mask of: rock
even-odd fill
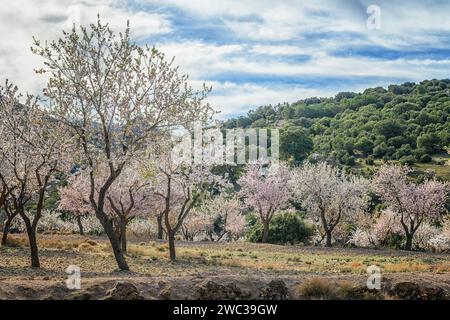
[[[262,300],[288,300],[289,298],[289,292],[287,287],[283,280],[272,280],[267,286],[261,289],[260,296],[259,298]]]
[[[134,284],[127,282],[117,282],[114,287],[106,292],[106,296],[102,299],[107,300],[143,300],[143,297],[141,296],[139,291]]]
[[[199,300],[229,300],[246,299],[250,298],[250,294],[246,291],[242,290],[234,283],[230,283],[226,285],[219,284],[213,281],[208,280],[200,284],[196,288],[196,298]]]
[[[447,299],[447,293],[443,288],[439,287],[424,287],[423,289],[422,287],[423,295],[424,299],[431,300],[443,300]]]
[[[447,298],[447,292],[442,288],[438,286],[424,286],[414,282],[399,282],[394,284],[389,293],[392,296],[399,299],[410,300],[442,300]]]
[[[394,284],[390,291],[389,292],[390,295],[395,297],[399,299],[408,300],[417,300],[422,298],[422,292],[420,287],[417,283],[411,282],[399,282],[395,284]]]
[[[157,282],[160,289],[159,294],[159,298],[163,300],[170,300],[172,295],[172,288],[170,285],[163,281]]]
[[[91,300],[92,296],[88,293],[87,292],[77,291],[64,297],[64,300]]]
[[[354,288],[354,289],[350,294],[349,292],[349,296],[344,298],[359,300],[381,300],[385,298],[380,290],[372,289],[368,289],[367,287],[363,286],[359,286]]]

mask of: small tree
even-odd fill
[[[7,82],[5,88],[0,89],[0,127],[3,135],[0,150],[3,160],[0,178],[7,190],[14,209],[24,222],[29,241],[32,267],[40,267],[36,234],[38,224],[44,209],[44,204],[47,194],[47,190],[56,173],[67,171],[70,166],[67,155],[71,147],[71,140],[61,124],[54,120],[45,108],[41,108],[35,98],[28,95],[24,104],[19,103],[22,96],[18,93],[18,89]],[[25,207],[28,202],[36,205],[31,215]]]
[[[171,151],[166,149],[161,153],[151,165],[156,168],[156,182],[153,188],[153,193],[164,201],[164,219],[165,229],[168,235],[170,259],[172,261],[176,260],[175,241],[175,236],[181,229],[185,220],[192,212],[194,207],[200,203],[207,195],[222,190],[226,185],[226,181],[222,178],[211,173],[212,165],[207,162],[197,164],[189,161],[177,161]]]
[[[121,249],[125,254],[127,250],[127,243],[126,236],[127,226],[136,216],[146,216],[148,208],[149,184],[142,178],[135,167],[127,167],[122,175],[116,179],[106,194],[107,203],[104,209],[113,227],[115,233],[121,244]],[[80,172],[69,179],[69,183],[66,187],[60,188],[60,198],[59,209],[74,212],[80,226],[81,224],[81,216],[93,211],[89,201],[89,195],[86,191],[90,184],[90,178],[88,172]],[[96,173],[100,186],[106,178],[107,180],[107,170],[104,168],[98,168]],[[96,196],[100,189],[97,185],[95,191]]]
[[[245,218],[242,213],[241,204],[238,198],[234,196],[230,196],[223,193],[221,195],[212,197],[203,202],[199,207],[195,208],[194,214],[190,215],[184,225],[186,231],[188,231],[191,235],[201,233],[208,235],[211,241],[220,241],[228,238],[229,240],[238,238],[243,234],[246,224]]]
[[[376,190],[392,211],[398,215],[405,234],[406,241],[405,246],[406,251],[412,249],[414,235],[422,223],[439,219],[446,210],[445,206],[448,195],[449,185],[435,180],[427,180],[421,184],[417,185],[408,180],[408,176],[410,169],[406,167],[393,165],[383,165],[373,179],[373,183]]]
[[[2,246],[6,246],[8,242],[7,240],[13,220],[17,217],[18,213],[19,212],[15,211],[10,201],[6,200],[3,207],[6,216],[6,220],[4,222],[3,232],[2,236],[1,243]]]
[[[44,94],[52,101],[52,112],[58,121],[66,126],[77,142],[81,150],[80,164],[89,172],[89,201],[96,216],[101,223],[110,241],[118,267],[123,270],[129,270],[118,238],[105,209],[108,202],[107,195],[110,188],[132,159],[138,157],[148,146],[159,142],[155,137],[158,132],[172,126],[179,125],[196,118],[201,118],[211,110],[208,104],[202,103],[210,88],[197,92],[188,87],[187,76],[180,76],[178,68],[173,66],[173,61],[166,61],[164,55],[154,48],[146,47],[142,48],[131,42],[129,26],[124,33],[115,34],[107,24],[102,24],[100,19],[88,28],[81,26],[79,30],[73,29],[69,32],[63,32],[62,38],[44,45],[38,39],[34,41],[33,52],[45,59],[45,67],[38,73],[47,73],[51,76]],[[96,168],[105,166],[108,171],[107,178],[100,181]]]
[[[295,177],[296,184],[295,189],[296,194],[309,215],[323,228],[323,238],[326,238],[326,246],[332,246],[333,232],[337,225],[345,219],[359,212],[366,210],[368,203],[368,184],[366,180],[353,176],[346,175],[342,170],[322,162],[317,164],[306,164],[297,170]]]
[[[71,176],[67,180],[67,185],[63,186],[58,189],[59,197],[58,209],[67,212],[71,214],[76,221],[78,226],[80,235],[84,235],[83,218],[88,216],[92,211],[92,207],[90,204],[87,192],[89,186],[89,182],[84,173],[77,172],[77,173]]]
[[[281,209],[288,206],[292,195],[290,190],[291,174],[288,168],[282,164],[275,166],[264,167],[262,161],[248,164],[245,172],[238,182],[241,189],[239,193],[246,205],[257,212],[263,225],[263,235],[262,242],[265,243],[268,241],[269,233],[269,224],[275,214]]]
[[[1,245],[4,246],[7,244],[7,238],[10,228],[13,219],[17,216],[17,212],[12,209],[10,203],[8,200],[9,193],[8,186],[5,179],[5,183],[3,183],[2,178],[6,179],[7,175],[6,171],[3,167],[3,174],[0,169],[0,210],[3,208],[6,215],[2,232],[3,232],[2,236]],[[2,153],[0,151],[0,157],[1,157]],[[0,161],[3,162],[1,158]],[[1,131],[0,134],[1,136]]]

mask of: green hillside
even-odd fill
[[[263,106],[251,111],[245,116],[228,120],[223,123],[224,128],[249,127],[257,128],[276,127],[281,129],[280,149],[283,159],[301,163],[304,159],[333,161],[350,166],[370,166],[385,161],[398,161],[399,163],[411,165],[421,170],[432,169],[439,175],[450,179],[447,151],[450,144],[450,79],[442,80],[426,80],[417,84],[409,82],[398,85],[390,85],[387,89],[380,87],[367,89],[362,93],[342,92],[331,98],[309,98],[290,104],[284,104]]]

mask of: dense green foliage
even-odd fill
[[[282,129],[280,136],[280,151],[283,158],[300,161],[309,156],[320,156],[352,166],[358,157],[368,157],[369,164],[373,159],[396,160],[405,164],[431,162],[431,155],[445,152],[450,143],[450,80],[444,80],[427,80],[420,83],[405,83],[401,85],[390,85],[387,90],[380,87],[368,89],[361,93],[342,92],[331,98],[312,98],[301,100],[295,103],[260,107],[239,118],[227,120],[224,124],[224,128],[247,127],[277,127]]]
[[[269,230],[269,236],[268,243],[277,244],[296,244],[301,243],[305,244],[309,243],[310,239],[314,234],[314,228],[304,223],[303,216],[301,212],[296,211],[294,212],[284,212],[274,217],[270,223]],[[263,227],[258,218],[251,214],[247,217],[249,226],[247,234],[247,239],[251,242],[261,242],[263,234]]]

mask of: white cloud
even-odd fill
[[[169,57],[176,56],[176,64],[181,66],[181,70],[190,75],[195,86],[209,78],[214,90],[210,98],[211,103],[223,111],[221,117],[239,112],[255,106],[286,101],[291,102],[307,96],[327,96],[337,93],[338,87],[307,89],[299,85],[277,85],[275,81],[288,77],[297,79],[318,78],[329,78],[364,79],[367,86],[367,77],[373,77],[375,85],[386,84],[383,79],[404,79],[419,81],[428,78],[446,78],[450,69],[450,60],[409,58],[387,59],[380,57],[376,59],[360,56],[336,56],[332,54],[337,49],[347,54],[351,48],[378,46],[399,50],[416,50],[422,48],[449,48],[448,41],[443,41],[442,36],[450,34],[450,3],[378,0],[382,16],[381,30],[370,30],[366,29],[367,7],[373,0],[347,1],[320,0],[310,1],[286,0],[275,2],[271,0],[104,0],[17,0],[0,8],[0,36],[2,40],[0,47],[0,67],[2,78],[9,78],[25,90],[40,92],[45,79],[32,73],[33,68],[41,66],[41,60],[30,53],[31,36],[44,40],[54,39],[74,21],[85,24],[95,21],[98,12],[116,30],[124,30],[126,19],[130,19],[133,38],[141,41],[153,35],[167,35],[155,45]],[[226,44],[221,37],[205,40],[190,34],[184,38],[181,26],[176,23],[180,9],[194,26],[211,26],[214,22],[227,29]],[[251,77],[274,77],[274,85],[251,83]],[[290,58],[297,55],[305,55],[310,57],[305,61]],[[245,83],[238,77],[244,73],[250,79]],[[137,7],[136,3],[153,5],[148,7]],[[364,88],[358,86],[344,90],[359,90]],[[239,83],[233,83],[233,74]],[[183,36],[171,38],[178,33]]]
[[[113,29],[123,30],[126,26],[127,19],[131,20],[134,39],[139,39],[150,35],[170,32],[171,28],[166,16],[159,14],[133,11],[123,5],[122,1],[110,0],[95,1],[91,0],[78,1],[64,0],[16,0],[3,5],[0,9],[0,36],[2,40],[0,48],[0,63],[1,77],[9,79],[20,86],[22,90],[36,93],[40,93],[45,81],[43,77],[34,74],[33,69],[41,66],[41,60],[32,54],[30,50],[33,35],[42,40],[52,40],[61,34],[61,30],[70,28],[73,22],[79,22],[86,24],[96,21],[96,16],[98,12],[104,20],[110,21]]]

